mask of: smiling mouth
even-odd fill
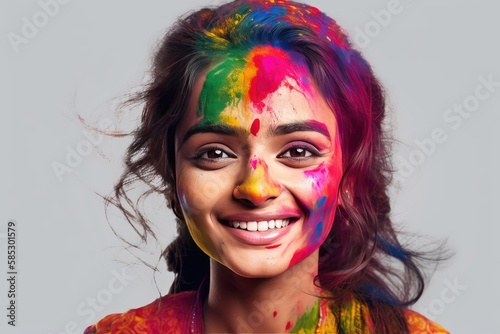
[[[286,219],[280,219],[265,221],[225,221],[226,225],[233,228],[245,230],[253,232],[261,232],[266,231],[272,229],[280,229],[286,227],[298,219],[292,218]]]

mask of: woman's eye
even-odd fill
[[[227,160],[236,158],[236,156],[230,152],[221,148],[215,147],[211,148],[210,146],[205,148],[201,149],[192,156],[193,160],[199,163],[215,163],[219,164]]]
[[[200,168],[208,170],[213,170],[225,167],[237,159],[236,155],[229,151],[229,152],[220,148],[212,148],[208,147],[208,148],[201,149],[195,154],[191,158],[194,164]]]
[[[229,158],[229,155],[225,152],[223,150],[217,149],[211,149],[213,150],[208,150],[201,154],[200,158],[207,159],[214,159]]]
[[[321,152],[314,146],[311,144],[306,143],[302,142],[295,142],[291,143],[284,147],[282,152],[278,157],[282,163],[289,167],[294,168],[304,168],[316,163],[318,158],[322,156]]]
[[[296,148],[291,148],[287,150],[284,154],[281,155],[281,157],[290,158],[303,158],[310,157],[314,155],[311,151],[305,148],[301,147],[294,147]]]

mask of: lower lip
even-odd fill
[[[267,246],[266,249],[271,249],[279,247],[280,245],[275,243],[278,241],[285,235],[289,232],[290,228],[294,223],[290,223],[287,227],[270,229],[266,231],[250,231],[237,228],[230,227],[224,224],[223,224],[226,229],[237,239],[241,242],[249,245],[258,246]]]

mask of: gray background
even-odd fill
[[[181,1],[67,1],[44,23],[38,1],[4,1],[0,3],[1,27],[1,113],[0,255],[0,268],[5,268],[6,224],[9,219],[17,221],[19,240],[18,315],[16,328],[8,327],[2,311],[0,329],[4,333],[81,333],[84,327],[110,313],[119,312],[148,303],[167,290],[172,278],[161,262],[156,275],[135,256],[156,264],[160,245],[173,239],[174,221],[158,198],[148,202],[160,232],[159,244],[152,243],[141,252],[126,252],[107,224],[101,199],[94,192],[107,194],[122,170],[120,158],[129,139],[95,138],[97,145],[58,180],[52,166],[56,161],[64,165],[68,150],[85,149],[85,129],[77,119],[79,114],[92,124],[108,118],[120,129],[131,129],[138,116],[137,109],[116,118],[113,110],[122,95],[132,91],[143,81],[152,48],[169,25],[181,13],[216,1],[187,0]],[[378,24],[372,11],[386,10],[392,1],[319,1],[304,1],[315,5],[338,20],[353,37],[367,28],[372,38],[357,43],[388,91],[395,137],[402,143],[396,146],[395,162],[411,161],[410,154],[439,127],[447,139],[420,157],[419,165],[403,175],[393,189],[394,220],[408,231],[449,239],[449,246],[457,253],[448,265],[437,271],[424,295],[415,307],[455,333],[497,333],[500,295],[497,239],[499,231],[498,196],[500,161],[498,155],[500,86],[454,129],[443,117],[453,105],[469,101],[482,77],[500,81],[499,6],[496,1],[432,0],[400,0],[398,13],[384,26]],[[32,22],[34,15],[43,26],[16,51],[7,37],[9,33],[22,35],[23,17]],[[132,235],[116,212],[110,211],[110,221],[123,235]],[[0,278],[0,305],[7,305],[6,280]],[[118,272],[126,275],[120,282],[114,279]],[[458,284],[460,288],[450,291],[449,284]],[[97,311],[90,313],[92,300]]]

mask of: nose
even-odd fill
[[[278,197],[282,192],[280,185],[271,178],[269,174],[267,165],[264,161],[252,159],[249,170],[243,182],[234,189],[233,196],[237,199],[249,202],[255,206],[260,206],[269,199]]]

